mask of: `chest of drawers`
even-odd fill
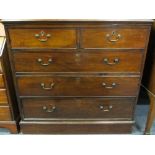
[[[20,125],[22,133],[131,133],[134,120],[134,110],[138,95],[145,58],[151,25],[151,21],[62,21],[47,20],[47,21],[37,20],[39,21],[4,21],[5,28],[7,35],[8,50],[16,91],[18,98],[18,103],[22,119]]]
[[[16,122],[18,121],[19,117],[17,109],[16,103],[16,99],[14,90],[12,82],[11,73],[10,75],[8,56],[6,50],[6,39],[4,36],[0,36],[0,128],[4,128],[8,129],[11,133],[17,133],[17,124]]]

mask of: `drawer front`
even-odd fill
[[[137,95],[137,93],[139,86],[139,78],[133,77],[82,77],[78,77],[58,76],[26,76],[24,77],[20,76],[17,78],[17,82],[19,90],[19,94],[22,96],[74,96],[133,96]]]
[[[44,52],[34,53],[36,52],[31,53],[19,52],[20,53],[15,52],[14,55],[14,60],[15,68],[16,72],[140,72],[141,68],[141,64],[143,55],[143,51],[133,51],[135,52],[127,51],[129,52],[123,51],[111,51],[95,52],[90,51],[86,52]]]
[[[82,41],[81,46],[84,48],[145,48],[147,38],[148,34],[148,29],[140,28],[117,28],[113,27],[115,28],[110,28],[86,29],[81,30],[82,37]]]
[[[135,98],[105,98],[107,99],[99,98],[56,98],[52,99],[36,98],[34,99],[23,99],[22,101],[22,105],[24,117],[25,121],[27,119],[31,119],[35,120],[35,118],[38,119],[54,119],[59,118],[63,119],[74,118],[78,119],[79,118],[90,118],[88,119],[95,118],[107,119],[118,118],[127,118],[131,119],[133,110],[133,106],[135,103]]]
[[[7,121],[11,120],[11,116],[10,109],[8,106],[0,106],[0,121]]]
[[[76,48],[76,30],[74,29],[37,29],[38,28],[34,29],[28,28],[30,29],[9,29],[9,33],[11,42],[11,47],[14,48]]]
[[[3,76],[4,75],[0,74],[0,89],[3,88],[4,88],[4,81]]]
[[[0,89],[0,105],[5,104],[9,103],[8,102],[6,91],[5,89]]]

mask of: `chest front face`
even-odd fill
[[[22,117],[21,128],[23,133],[111,133],[124,133],[131,132],[132,124],[134,122],[133,115],[142,75],[151,24],[146,22],[115,22],[75,21],[65,22],[43,21],[37,22],[33,21],[21,22],[6,22],[5,25],[9,50],[9,56],[17,95]]]

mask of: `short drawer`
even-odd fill
[[[52,76],[33,76],[29,75],[31,76],[18,76],[17,78],[17,82],[19,90],[19,95],[24,96],[133,96],[137,95],[138,90],[139,86],[139,78],[137,77],[100,77],[90,76],[92,77],[86,76],[82,77],[76,76],[62,76],[58,75]]]
[[[45,51],[39,52],[32,52],[28,53],[24,52],[16,52],[14,53],[14,57],[15,71],[18,72],[140,72],[141,70],[141,65],[143,56],[143,52],[138,50],[134,51],[125,51],[118,50],[114,51],[100,51],[74,52],[43,52]]]
[[[7,106],[0,106],[0,121],[7,121],[11,120],[11,115],[10,108]]]
[[[82,38],[82,42],[81,44],[82,48],[145,48],[146,42],[148,35],[149,30],[144,28],[123,28],[113,27],[111,28],[100,28],[96,29],[92,28],[88,29],[82,29],[81,32]]]
[[[0,105],[4,104],[8,104],[8,101],[6,91],[5,89],[0,89]]]
[[[3,74],[0,74],[0,89],[3,88],[4,88],[4,83]]]
[[[48,119],[58,119],[56,118],[67,119],[71,118],[75,119],[84,118],[92,119],[96,118],[107,119],[114,119],[118,118],[125,119],[131,119],[132,117],[133,107],[135,103],[135,98],[51,98],[53,99],[47,98],[32,98],[30,99],[22,99],[21,103],[22,103],[23,114],[24,120],[30,119],[32,120],[39,119],[43,120],[43,119],[47,120]]]
[[[62,29],[46,28],[40,29],[38,28],[34,29],[30,28],[26,29],[15,29],[11,28],[10,27],[9,32],[11,43],[11,47],[14,48],[76,48],[76,30],[74,29]]]

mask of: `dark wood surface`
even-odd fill
[[[145,48],[146,41],[147,37],[148,29],[143,29],[125,28],[117,28],[117,26],[114,30],[114,28],[86,29],[80,29],[80,40],[81,48]],[[30,29],[9,29],[9,35],[11,40],[11,47],[14,48],[75,48],[77,47],[76,40],[77,40],[76,29],[59,29],[54,28],[50,29],[51,28],[45,29],[44,27],[44,30],[38,28],[34,29],[28,28]],[[46,42],[40,42],[35,36],[36,34],[40,35],[41,31],[45,33],[45,35],[49,34],[52,36],[48,38]],[[108,38],[115,40],[118,34],[122,35],[121,36],[117,44],[108,40],[107,37],[108,33],[111,36]],[[111,38],[112,32],[116,32],[116,36],[112,37]],[[45,36],[41,38],[45,39],[47,37]],[[135,42],[136,39],[136,44]]]
[[[128,23],[138,24],[142,24],[151,23],[154,21],[150,19],[137,19],[139,20],[135,19],[114,19],[116,20],[109,19],[105,19],[107,20],[103,19],[99,18],[100,19],[2,19],[1,21],[4,23],[24,23],[24,24],[28,22],[29,23],[45,22],[43,23],[48,22],[46,23],[52,22],[68,22],[66,23],[71,22],[76,22],[81,23],[79,22],[84,23],[82,22],[86,23],[90,22],[93,23],[97,22],[99,23],[103,22],[101,23],[109,23],[113,24],[114,22],[121,23],[119,24],[123,23],[130,24]]]
[[[3,74],[0,74],[0,88],[4,88],[4,83]]]
[[[74,77],[48,76],[23,76],[17,78],[17,82],[20,96],[136,96],[139,86],[139,78],[135,77],[83,77]],[[40,85],[43,83],[45,88],[42,88],[44,87]],[[116,86],[112,86],[115,82]],[[48,90],[45,89],[50,89]]]
[[[8,100],[7,96],[6,89],[0,89],[0,105],[7,104],[8,104]]]
[[[8,105],[10,106],[12,118],[13,121],[17,121],[18,122],[20,118],[19,113],[17,101],[17,98],[15,90],[15,85],[14,87],[12,72],[10,63],[8,55],[7,45],[5,43],[4,49],[2,62],[4,75],[4,81],[7,93],[8,101]]]
[[[39,122],[41,123],[35,122],[31,122],[31,121],[29,122],[21,122],[20,124],[21,128],[21,132],[25,134],[29,134],[33,133],[40,134],[82,134],[97,134],[95,133],[102,134],[122,134],[126,134],[131,132],[133,123],[134,122],[130,121],[124,122],[126,121],[118,122],[113,121],[106,123],[107,122],[98,121],[80,122],[68,122],[70,123],[63,121],[65,122],[56,121],[58,122]]]
[[[148,31],[147,27],[146,29],[126,28],[119,28],[111,27],[113,28],[95,29],[83,29],[81,33],[82,43],[81,42],[81,47],[86,48],[145,48]],[[118,43],[109,41],[110,39],[113,40],[117,40],[117,36],[120,34],[121,35],[117,42]],[[117,34],[113,36],[112,36],[112,32],[114,32]],[[109,40],[107,38],[107,34],[109,34],[110,35]],[[136,39],[136,43],[135,41]]]
[[[18,132],[16,122],[19,118],[17,107],[16,96],[13,94],[15,94],[15,90],[13,88],[13,84],[11,72],[9,63],[7,50],[6,45],[6,40],[4,36],[0,38],[0,39],[4,41],[0,43],[0,128],[7,128],[12,133],[16,133]],[[5,33],[0,33],[3,34]]]
[[[12,48],[76,48],[76,30],[74,29],[43,29],[45,30],[39,29],[9,29],[9,31],[10,39],[12,40],[11,45]],[[49,34],[52,36],[46,39],[49,41],[45,42],[41,42],[37,39],[40,39],[35,37],[36,34],[40,34],[40,32],[43,32],[47,34],[45,35]]]
[[[76,119],[83,118],[92,119],[96,118],[105,119],[131,119],[133,111],[133,107],[135,102],[135,98],[52,98],[54,99],[46,98],[36,98],[32,98],[28,99],[24,99],[21,101],[23,109],[24,120],[41,120],[45,119],[46,120],[47,118],[53,120],[58,118],[63,119]]]
[[[124,133],[131,132],[132,128],[134,109],[137,100],[145,59],[151,25],[151,21],[132,22],[128,21],[54,21],[4,21],[9,51],[8,51],[17,96],[22,120],[20,124],[22,133]],[[106,114],[97,111],[96,107],[101,100],[107,101],[105,104],[112,104],[113,108],[108,110],[114,110]],[[45,111],[49,108],[51,102],[54,106],[61,109],[61,112],[55,110],[54,116],[43,112],[43,105]],[[81,102],[78,97],[88,97],[88,99],[84,98]],[[119,58],[119,63],[115,62],[116,57]],[[54,99],[55,97],[59,97],[59,101]],[[50,57],[53,62],[49,64]],[[124,119],[129,119],[130,121],[125,122]],[[60,119],[56,122],[52,119]],[[63,121],[66,116],[68,120]],[[67,122],[72,118],[72,122]],[[104,60],[106,56],[106,63]],[[107,99],[108,96],[112,98]],[[115,99],[119,96],[119,99]],[[117,119],[117,121],[112,120]]]
[[[55,52],[54,50],[49,52],[44,51],[38,52],[33,51],[27,52],[22,51],[14,53],[14,60],[15,68],[16,72],[131,72],[140,73],[141,69],[141,65],[143,57],[143,51],[139,50],[131,51],[133,50],[128,50],[124,51],[120,50],[110,50],[104,51],[106,50],[99,51],[95,50],[81,51],[73,51],[65,50],[67,51],[62,50]],[[118,58],[118,63],[117,61],[115,62]]]

